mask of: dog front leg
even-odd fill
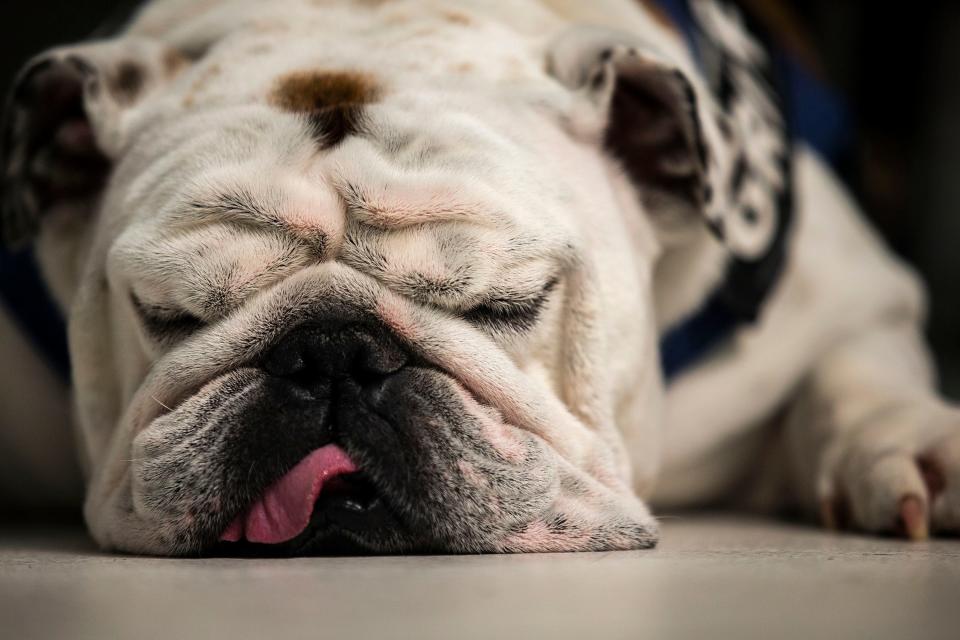
[[[876,326],[830,350],[815,367],[787,415],[786,438],[793,491],[807,511],[818,513],[826,527],[850,526],[863,531],[897,533],[913,539],[925,539],[930,532],[960,532],[960,410],[937,396],[930,360],[915,323],[907,321]]]

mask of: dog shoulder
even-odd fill
[[[886,322],[922,324],[925,302],[923,289],[916,275],[891,252],[869,226],[857,204],[822,159],[802,144],[795,152],[796,210],[784,273],[755,324],[741,327],[723,348],[671,384],[666,408],[667,467],[687,466],[763,424],[787,399],[790,393],[829,348],[849,336]]]

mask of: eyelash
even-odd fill
[[[145,304],[131,293],[131,299],[146,333],[153,339],[161,343],[169,343],[186,337],[205,326],[205,322],[199,318],[185,311],[166,309]]]
[[[492,299],[471,308],[465,312],[464,318],[473,324],[483,327],[499,329],[507,328],[518,331],[528,331],[535,326],[549,299],[550,294],[558,283],[558,278],[552,278],[539,293],[532,297],[519,299]]]
[[[535,326],[553,291],[558,283],[558,278],[551,278],[539,293],[532,297],[516,299],[502,298],[488,300],[467,310],[463,315],[466,320],[478,326],[493,329],[510,329],[521,332],[529,331]],[[132,302],[144,329],[151,338],[160,343],[167,343],[182,339],[194,333],[205,326],[205,321],[185,311],[165,309],[145,304],[134,294],[130,294]]]

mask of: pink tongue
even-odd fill
[[[221,535],[221,541],[235,542],[244,539],[256,543],[275,544],[290,540],[304,531],[309,523],[313,508],[325,482],[337,476],[357,471],[356,466],[342,449],[332,444],[315,450],[275,483],[244,513],[239,514]]]

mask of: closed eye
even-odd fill
[[[559,282],[558,278],[554,277],[536,294],[529,296],[505,297],[493,297],[471,308],[464,313],[464,318],[470,322],[482,328],[503,330],[528,331],[534,327],[547,303],[550,295]]]
[[[131,299],[145,332],[155,341],[162,344],[169,344],[183,339],[205,326],[205,321],[186,311],[142,302],[135,294],[131,294]]]

